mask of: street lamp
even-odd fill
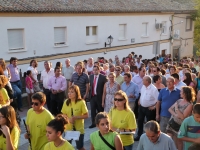
[[[113,41],[113,37],[111,35],[106,39],[108,40],[108,44],[105,42],[105,48],[107,45],[110,45],[111,48],[111,44]]]

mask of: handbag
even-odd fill
[[[175,123],[174,118],[171,118],[168,123],[170,127],[174,130],[178,132],[181,125],[179,125],[176,121]]]
[[[113,150],[116,150],[115,147],[114,147],[107,142],[101,134],[99,130],[99,135],[103,141],[107,146]]]

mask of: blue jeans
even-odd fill
[[[133,144],[130,145],[126,146],[124,146],[124,149],[126,150],[132,150],[133,148]]]
[[[18,82],[11,82],[11,85],[13,89],[14,93],[14,97],[17,97],[17,103],[18,109],[22,108],[22,98],[21,93],[22,95],[21,88],[22,90],[22,85],[21,81],[16,81]]]

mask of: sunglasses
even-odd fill
[[[114,98],[114,101],[123,101],[124,99],[123,98],[121,99]]]
[[[32,102],[31,105],[33,105],[38,106],[39,104],[35,102]]]

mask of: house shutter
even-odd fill
[[[7,30],[8,36],[8,43],[9,49],[23,49],[24,47],[23,31],[23,29],[9,29]]]
[[[123,24],[119,25],[119,38],[125,38],[125,26],[126,25]]]
[[[65,44],[66,40],[65,39],[65,35],[66,27],[55,27],[54,30],[54,44]]]

